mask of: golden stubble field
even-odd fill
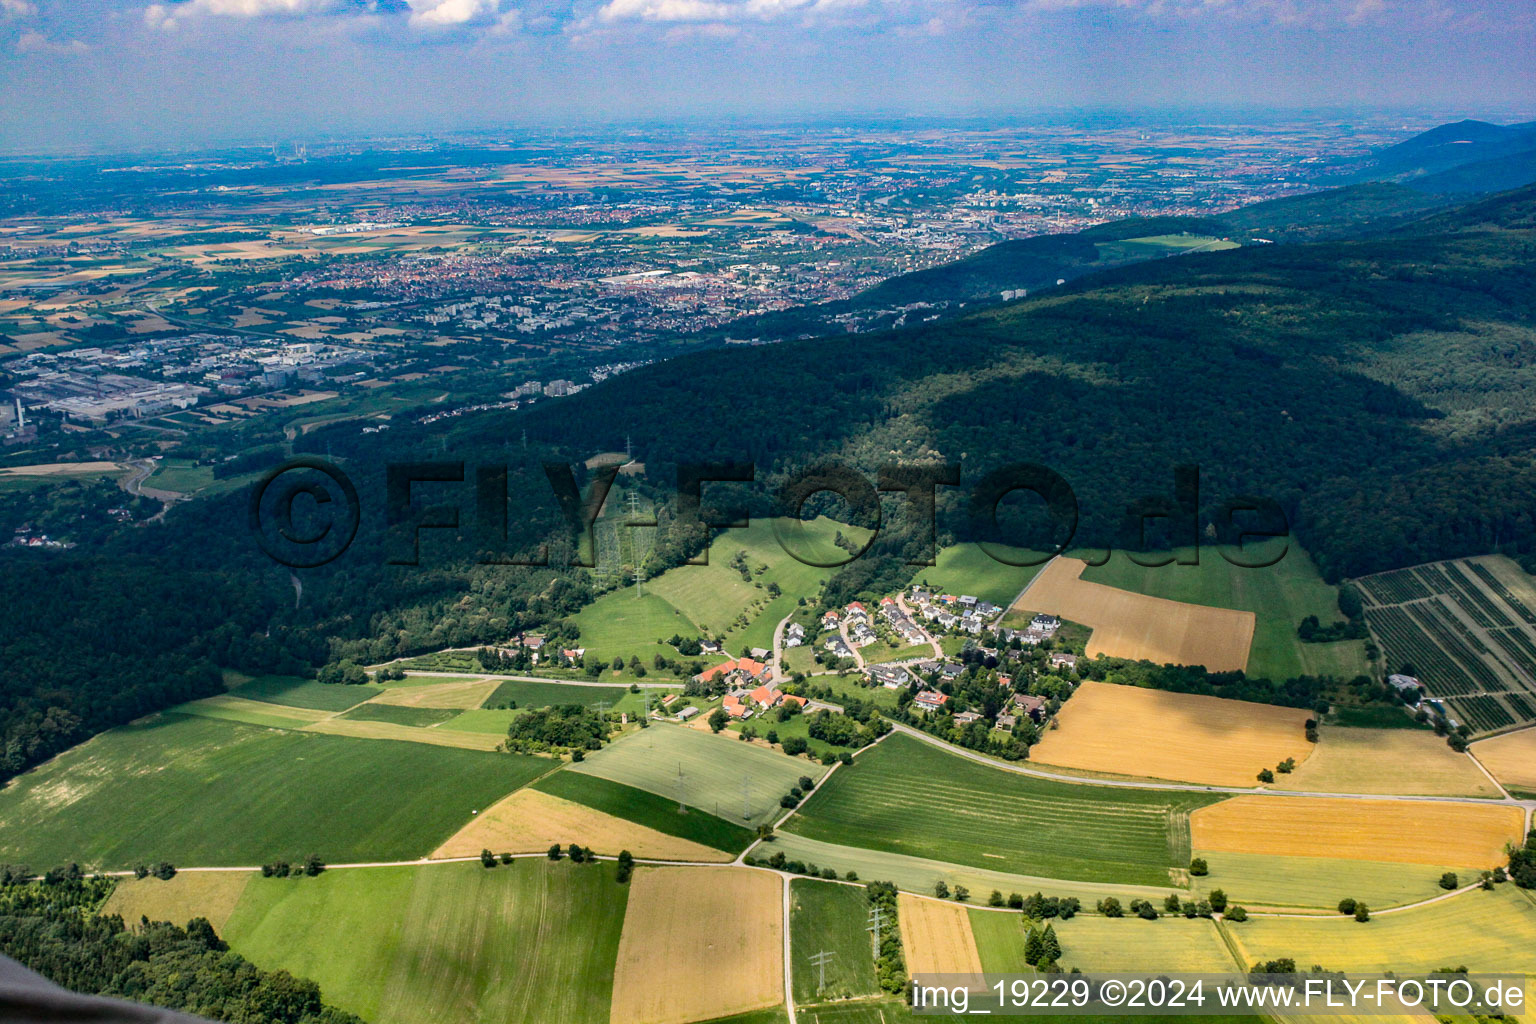
[[[1426,729],[1378,729],[1323,726],[1313,754],[1290,775],[1277,775],[1274,788],[1317,792],[1498,797],[1499,791],[1467,755],[1453,751],[1443,738]],[[1530,755],[1536,759],[1536,745]]]
[[[663,860],[720,862],[727,863],[734,859],[732,854],[686,840],[536,790],[521,789],[485,810],[430,855],[434,859],[477,856],[483,849],[510,853],[545,852],[555,843],[565,847],[574,842],[611,857],[626,849],[635,857]]]
[[[479,708],[500,686],[501,680],[487,679],[434,683],[429,685],[392,687],[370,699],[371,704],[444,709],[468,709]]]
[[[1520,837],[1524,822],[1523,809],[1513,805],[1410,801],[1359,800],[1342,798],[1274,797],[1240,796],[1198,809],[1191,816],[1191,845],[1201,851],[1340,858],[1409,864],[1452,865],[1485,870],[1506,863],[1505,844]]]
[[[924,974],[982,974],[983,969],[966,907],[962,904],[946,903],[901,892],[898,896],[898,920],[909,977]]]
[[[1536,728],[1530,728],[1474,743],[1470,749],[1480,762],[1505,786],[1512,786],[1531,791],[1536,791]]]
[[[1091,681],[1084,681],[1060,709],[1055,726],[1046,730],[1039,745],[1031,753],[1031,762],[1074,769],[1212,785],[1239,786],[1255,784],[1257,772],[1290,757],[1302,763],[1314,750],[1305,737],[1305,723],[1311,714],[1305,710]]]
[[[207,918],[217,932],[221,933],[255,872],[246,870],[181,871],[167,881],[152,877],[120,880],[100,911],[105,915],[119,914],[132,929],[145,917],[152,921],[168,921],[181,927],[198,916]]]
[[[686,1024],[780,1005],[784,998],[782,880],[774,874],[747,868],[638,868],[633,879],[619,947],[610,1014],[610,1024]]]
[[[1145,660],[1160,664],[1202,665],[1212,671],[1246,670],[1256,619],[1254,613],[1196,605],[1134,593],[1079,579],[1086,565],[1081,559],[1057,557],[1036,578],[1015,608],[1055,615],[1093,628],[1086,654]]]

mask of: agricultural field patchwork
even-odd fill
[[[1312,714],[1305,710],[1090,681],[1084,681],[1064,705],[1031,754],[1031,762],[1060,767],[1214,785],[1239,786],[1254,784],[1256,773],[1289,757],[1304,764],[1315,746],[1306,740],[1305,723]]]
[[[1526,729],[1482,741],[1472,745],[1471,750],[1477,758],[1503,785],[1516,787],[1529,792],[1536,791],[1536,729]]]
[[[1088,565],[1078,558],[1058,557],[1043,569],[1011,612],[1016,618],[1023,612],[1046,612],[1093,628],[1086,654],[1186,665],[1201,665],[1212,671],[1246,670],[1256,621],[1253,613],[1181,602],[1137,593],[1080,579]]]
[[[1215,545],[1200,548],[1198,565],[1141,566],[1119,550],[1103,565],[1086,568],[1082,580],[1171,601],[1248,612],[1256,617],[1246,670],[1251,676],[1282,680],[1303,675],[1331,675],[1345,680],[1370,670],[1361,640],[1314,644],[1301,643],[1296,628],[1307,615],[1316,615],[1323,623],[1339,619],[1337,588],[1325,583],[1305,551],[1290,540],[1282,554],[1274,541],[1246,545],[1243,557],[1251,561],[1279,557],[1275,564],[1262,569],[1233,566]],[[1188,557],[1182,549],[1174,554]]]
[[[746,849],[754,841],[754,833],[742,826],[696,809],[680,809],[675,800],[596,776],[569,771],[559,771],[535,781],[533,788],[552,795],[637,824],[656,831],[734,855]]]
[[[296,861],[314,851],[330,862],[401,860],[425,856],[471,819],[473,809],[484,808],[553,766],[549,759],[475,752],[413,743],[385,743],[258,727],[206,718],[164,714],[104,733],[15,780],[0,793],[0,862],[48,865],[77,861],[87,868],[126,869],[158,860],[197,865],[252,865],[281,857]]]
[[[772,749],[688,728],[655,724],[624,736],[567,769],[647,791],[748,827],[775,820],[783,812],[779,802],[802,775],[818,780],[827,769],[804,758],[794,758]]]
[[[433,858],[473,857],[486,848],[496,852],[526,853],[547,851],[552,845],[569,846],[572,842],[611,857],[626,849],[635,857],[661,860],[730,862],[731,854],[698,844],[532,789],[521,789],[479,813],[471,822],[431,853]]]
[[[332,717],[311,723],[305,727],[305,732],[369,740],[396,741],[486,752],[495,751],[505,737],[486,733],[436,729],[423,724],[406,724],[391,720],[380,720],[384,715],[360,718]],[[430,709],[394,709],[407,712],[422,712]]]
[[[223,933],[234,950],[264,969],[283,969],[318,982],[328,1002],[379,1024],[476,1024],[488,1020],[542,1024],[608,1024],[619,938],[625,923],[629,888],[616,882],[612,863],[576,864],[535,858],[487,869],[477,863],[326,871],[316,878],[252,879]]]
[[[1071,880],[1024,875],[864,848],[839,845],[787,831],[779,831],[772,840],[756,847],[751,853],[765,859],[780,851],[789,859],[836,870],[843,878],[852,870],[862,880],[878,879],[891,882],[901,889],[918,894],[932,894],[941,880],[952,889],[961,884],[971,891],[973,901],[980,901],[995,888],[1005,895],[1016,892],[1025,895],[1038,891],[1048,896],[1076,897],[1088,906],[1107,896],[1160,901],[1170,893],[1182,891],[1171,884],[1156,886]]]
[[[968,911],[964,905],[915,896],[902,891],[898,896],[898,918],[909,977],[927,974],[981,974],[983,969],[976,942],[972,933]]]
[[[275,728],[298,729],[333,713],[278,705],[224,694],[185,703],[170,709],[175,713]]]
[[[1433,697],[1444,699],[1453,717],[1469,726],[1475,734],[1486,734],[1536,722],[1536,585],[1515,563],[1499,555],[1427,564],[1368,576],[1354,581],[1366,602],[1365,617],[1393,672],[1409,665]]]
[[[1190,816],[1193,846],[1201,850],[1303,857],[1310,856],[1429,865],[1449,864],[1487,870],[1505,862],[1504,844],[1521,837],[1524,820],[1523,809],[1513,805],[1337,799],[1330,798],[1239,796],[1199,809]]]
[[[610,1024],[681,1024],[771,1007],[784,1002],[784,957],[781,879],[769,873],[745,868],[640,867],[634,872],[614,977]]]
[[[1218,888],[1249,909],[1268,907],[1334,910],[1342,897],[1356,898],[1379,910],[1444,895],[1438,882],[1444,872],[1454,872],[1466,883],[1477,877],[1467,866],[1450,864],[1418,864],[1312,856],[1286,856],[1211,850],[1196,847],[1194,854],[1208,861],[1209,875],[1191,878],[1193,889],[1203,896]]]
[[[1273,788],[1315,792],[1492,797],[1501,795],[1470,757],[1451,749],[1443,738],[1426,729],[1370,729],[1323,725],[1311,756],[1302,761],[1291,775],[1278,774]]]
[[[858,754],[852,766],[840,769],[784,824],[784,830],[825,842],[1021,874],[1156,886],[1169,884],[1171,868],[1182,867],[1188,858],[1188,812],[1212,800],[1206,795],[1050,782],[973,762],[899,733]]]
[[[1536,973],[1536,901],[1507,883],[1490,892],[1476,890],[1428,905],[1375,916],[1364,926],[1341,914],[1312,918],[1250,918],[1249,922],[1224,926],[1247,963],[1284,957],[1338,971],[1409,973],[1433,971],[1446,966],[1466,965],[1471,971]]]

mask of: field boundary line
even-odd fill
[[[788,1016],[789,1024],[797,1024],[796,1014],[792,983],[792,959],[791,914],[792,905],[791,888],[792,882],[789,876],[781,874],[782,903],[783,959],[782,972],[786,1011]]]

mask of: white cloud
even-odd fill
[[[294,17],[328,12],[337,6],[335,0],[187,0],[181,3],[152,3],[144,9],[144,20],[149,27],[169,31],[175,29],[181,20],[204,16],[216,16],[249,19],[269,17]]]
[[[769,21],[800,13],[810,14],[864,5],[862,0],[610,0],[597,14],[604,21],[700,22],[721,23],[745,21]]]
[[[63,55],[70,55],[83,53],[89,50],[89,46],[78,39],[57,42],[36,31],[26,31],[18,38],[15,49],[21,53],[29,53]]]
[[[8,19],[30,17],[39,13],[36,5],[28,0],[0,0],[0,15]]]
[[[499,12],[499,0],[406,0],[411,9],[409,24],[416,28],[439,28],[457,26],[490,19]]]

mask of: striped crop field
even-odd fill
[[[1167,885],[1173,868],[1185,865],[1189,852],[1188,812],[1211,801],[1207,795],[1050,782],[975,763],[906,735],[896,735],[859,755],[852,766],[837,771],[783,827],[786,831],[822,841],[1014,873],[1065,879]]]

